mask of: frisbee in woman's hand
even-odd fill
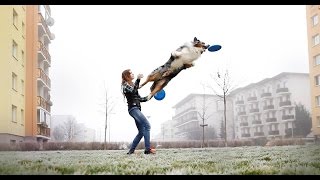
[[[213,45],[209,47],[208,50],[208,51],[213,52],[217,51],[221,49],[221,45]]]
[[[160,100],[164,99],[165,95],[166,95],[164,90],[163,89],[161,90],[154,95],[154,97],[155,99],[160,101]]]

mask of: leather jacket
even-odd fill
[[[126,98],[127,99],[128,109],[129,110],[133,107],[135,106],[139,108],[141,112],[141,107],[140,102],[146,102],[147,100],[147,96],[145,97],[141,97],[139,94],[138,89],[140,81],[140,79],[136,79],[134,86],[129,85],[131,84],[126,83],[122,84],[122,91]]]

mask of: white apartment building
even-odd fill
[[[224,115],[223,102],[220,98],[214,95],[206,94],[191,94],[179,102],[173,107],[175,110],[175,114],[172,118],[172,123],[170,124],[173,128],[173,139],[187,140],[198,139],[199,141],[199,136],[202,137],[203,125],[206,133],[207,139],[216,139],[221,138],[221,126],[224,119]],[[233,115],[232,101],[227,101],[227,135],[228,139],[233,139],[234,136]]]
[[[250,84],[250,85],[237,89],[231,92],[230,96],[232,96],[233,100],[235,127],[235,138],[238,139],[257,138],[262,137],[272,138],[279,137],[291,136],[296,127],[295,126],[296,117],[295,106],[297,104],[301,104],[305,106],[306,110],[310,111],[310,84],[309,74],[303,73],[293,73],[283,72],[271,78],[267,78],[259,82]]]

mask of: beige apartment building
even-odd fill
[[[312,123],[312,129],[313,133],[316,137],[320,137],[320,26],[319,22],[320,10],[320,5],[306,5],[307,30],[308,42],[309,64],[310,79],[311,101]]]
[[[0,7],[0,37],[3,41],[1,42],[0,47],[3,51],[0,55],[0,70],[1,74],[0,78],[2,82],[0,92],[0,143],[12,143],[28,141],[35,141],[42,142],[50,139],[50,126],[51,112],[50,108],[52,105],[50,98],[51,84],[49,76],[49,69],[51,65],[51,57],[49,51],[49,45],[54,38],[54,34],[51,33],[49,26],[53,25],[54,21],[51,15],[51,8],[47,5],[4,5]]]

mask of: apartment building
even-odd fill
[[[250,84],[250,85],[232,91],[230,95],[233,99],[234,106],[235,134],[236,139],[245,139],[267,137],[267,138],[286,137],[291,137],[296,129],[295,123],[296,121],[296,117],[295,104],[302,104],[310,113],[310,95],[309,74],[303,73],[293,73],[283,72],[271,78],[267,78],[259,82]]]
[[[1,41],[0,46],[1,51],[0,56],[0,100],[0,142],[13,142],[11,143],[22,141],[26,131],[26,124],[27,122],[25,118],[26,106],[26,54],[26,16],[27,12],[26,7],[22,5],[18,6],[13,6],[5,5],[0,7],[0,37]]]
[[[4,51],[0,54],[1,58],[0,62],[1,66],[1,88],[0,95],[2,100],[0,103],[0,114],[1,118],[0,127],[0,142],[6,143],[7,142],[16,143],[14,142],[33,141],[43,142],[50,139],[50,108],[52,105],[50,98],[51,85],[49,75],[49,69],[51,65],[51,57],[49,51],[49,45],[54,38],[54,34],[51,33],[49,26],[53,25],[54,21],[51,15],[51,8],[47,5],[5,5],[0,7],[0,36],[4,41],[1,42],[1,47]]]
[[[319,22],[320,10],[320,5],[306,5],[307,31],[308,43],[309,61],[310,83],[311,97],[311,101],[312,123],[312,129],[313,133],[316,137],[320,137],[320,88],[319,90],[320,82],[320,26]]]
[[[189,140],[194,139],[201,140],[202,135],[203,126],[206,133],[207,139],[217,139],[221,138],[221,132],[223,128],[222,124],[224,121],[224,110],[223,101],[215,95],[205,94],[190,94],[174,106],[173,107],[175,110],[175,114],[172,118],[172,123],[174,135],[172,136],[176,139],[185,140]],[[232,101],[228,99],[227,104],[227,139],[233,139],[234,135],[233,122],[233,114]]]

